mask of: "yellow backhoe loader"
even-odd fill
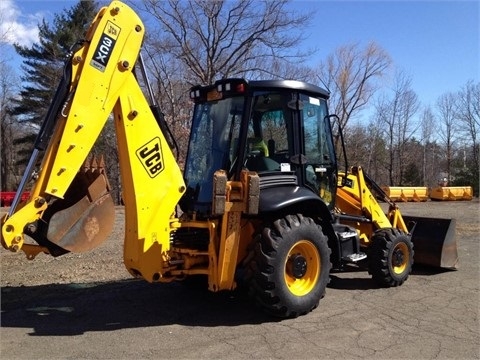
[[[53,256],[91,250],[107,238],[114,224],[115,210],[108,181],[101,162],[88,162],[89,152],[112,112],[117,136],[125,217],[124,263],[130,273],[149,282],[169,282],[195,276],[206,277],[210,291],[234,290],[239,285],[246,288],[253,301],[269,313],[281,317],[297,316],[313,310],[324,295],[331,269],[341,269],[348,263],[363,265],[382,286],[398,286],[410,275],[413,262],[426,257],[430,265],[454,268],[457,261],[453,222],[448,219],[439,220],[443,228],[439,231],[434,219],[404,218],[393,202],[384,214],[372,191],[375,183],[368,179],[360,167],[338,169],[330,116],[327,109],[328,92],[305,82],[284,80],[250,81],[242,79],[222,79],[212,85],[192,87],[190,95],[194,104],[191,133],[184,171],[180,169],[172,150],[174,140],[152,95],[140,51],[145,29],[141,20],[133,10],[119,1],[114,1],[107,7],[102,8],[93,21],[84,39],[65,64],[64,74],[36,140],[35,147],[11,207],[2,220],[2,246],[12,251],[23,251],[30,260],[42,252]],[[20,198],[31,180],[33,184],[27,201]],[[147,97],[143,93],[136,76],[142,76]],[[427,224],[421,235],[416,232],[423,224]]]

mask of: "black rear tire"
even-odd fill
[[[295,317],[309,312],[317,307],[320,300],[324,295],[328,283],[331,266],[330,259],[330,250],[327,244],[327,237],[322,233],[322,228],[311,219],[300,215],[289,215],[284,218],[277,220],[270,226],[265,227],[262,232],[256,238],[256,242],[247,267],[246,281],[250,298],[265,311],[273,315],[284,318]]]
[[[369,250],[369,272],[374,280],[381,286],[386,287],[394,287],[402,285],[407,279],[412,269],[414,252],[411,237],[403,232],[393,228],[377,230],[372,237],[372,244]]]

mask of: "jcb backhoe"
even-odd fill
[[[83,41],[66,63],[64,74],[37,138],[34,150],[11,207],[2,220],[2,246],[12,251],[24,251],[30,260],[41,252],[57,256],[70,252],[89,251],[106,239],[114,223],[114,204],[110,194],[110,187],[101,163],[88,162],[89,153],[111,113],[116,128],[125,216],[124,264],[130,273],[149,282],[169,282],[195,276],[205,276],[211,291],[233,290],[240,285],[246,288],[253,301],[271,314],[281,317],[297,316],[313,310],[325,293],[331,268],[342,269],[347,264],[364,265],[381,286],[398,286],[408,278],[414,260],[444,267],[456,267],[456,249],[452,220],[410,218],[407,225],[398,208],[390,201],[388,213],[383,212],[372,191],[376,186],[359,167],[338,169],[330,116],[327,110],[328,93],[319,87],[297,81],[249,81],[242,79],[221,79],[213,85],[192,87],[190,95],[194,105],[190,142],[183,174],[171,150],[171,136],[152,95],[140,51],[145,28],[139,17],[125,4],[115,0],[96,15]],[[146,101],[136,75],[142,75],[150,100]],[[28,200],[20,201],[29,181],[34,181]],[[417,230],[424,222],[430,225],[416,238]],[[444,226],[441,234],[428,231]]]

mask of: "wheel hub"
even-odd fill
[[[394,266],[398,267],[403,265],[405,261],[405,257],[404,253],[400,249],[396,249],[393,253],[392,260]]]
[[[305,257],[300,254],[294,254],[289,260],[290,268],[292,276],[298,279],[302,278],[306,273],[307,271],[307,261]]]

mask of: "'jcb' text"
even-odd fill
[[[156,137],[140,148],[136,152],[137,156],[142,163],[144,167],[147,171],[150,177],[154,177],[158,175],[164,168],[163,164],[163,160],[161,150],[160,138]]]

